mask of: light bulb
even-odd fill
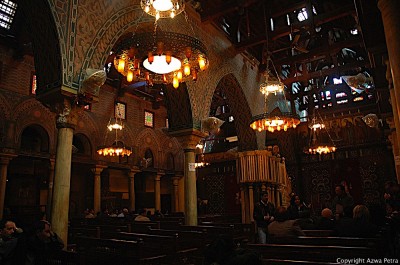
[[[145,10],[146,13],[148,13],[150,9],[149,5],[146,5]]]
[[[172,18],[176,17],[175,16],[175,12],[173,11],[171,11],[170,16]]]
[[[125,60],[122,58],[121,57],[118,61],[118,72],[122,73],[124,71],[125,65]]]
[[[179,82],[177,77],[175,76],[173,79],[173,86],[176,90],[179,86]]]
[[[132,82],[133,80],[133,73],[130,69],[127,74],[127,80],[128,82]]]
[[[156,21],[159,20],[160,16],[160,13],[158,12],[157,11],[156,15],[155,19],[156,17]]]

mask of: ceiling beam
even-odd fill
[[[363,42],[362,37],[358,36],[348,40],[337,42],[331,45],[321,46],[310,51],[311,52],[301,54],[291,57],[282,58],[274,61],[275,65],[288,65],[296,63],[307,62],[313,61],[321,55],[325,55],[334,54],[345,48],[357,46],[363,46]]]
[[[342,66],[338,66],[333,68],[325,69],[318,71],[307,73],[303,75],[289,78],[282,80],[282,81],[286,86],[290,86],[292,83],[297,82],[305,82],[311,79],[322,77],[332,74],[338,73],[339,74],[344,72],[362,67],[369,67],[369,60],[364,60],[366,61],[362,61],[352,62]]]
[[[248,0],[243,3],[243,5],[237,5],[237,1],[236,0],[232,1],[224,1],[224,4],[222,4],[216,7],[208,9],[212,11],[205,13],[204,12],[201,16],[201,21],[204,23],[208,23],[213,21],[213,20],[225,15],[238,11],[241,8],[246,8],[260,2],[266,0]]]
[[[324,24],[338,19],[343,17],[350,16],[355,16],[356,12],[353,5],[349,5],[342,8],[324,14],[318,15],[314,17],[314,23],[315,27],[320,26]],[[299,32],[301,28],[308,27],[309,25],[308,19],[303,21],[294,23],[290,26],[286,26],[279,29],[270,33],[270,41],[274,41],[280,38],[288,35],[292,33]],[[267,42],[266,36],[262,35],[258,36],[239,43],[234,45],[239,53],[246,49]]]

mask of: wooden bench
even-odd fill
[[[173,264],[181,264],[183,259],[184,260],[192,259],[199,256],[199,249],[195,246],[190,246],[181,244],[178,234],[162,235],[137,233],[119,232],[105,232],[101,234],[101,238],[112,239],[117,239],[131,241],[135,241],[142,242],[142,253],[146,256],[154,255],[154,254],[166,256],[165,260]]]
[[[333,235],[334,231],[332,230],[303,230],[303,231],[306,236],[321,237],[325,237]]]
[[[62,251],[58,252],[53,252],[51,256],[52,257],[47,257],[45,265],[78,265],[80,264],[80,260],[79,255],[77,252],[65,251]]]
[[[167,256],[156,253],[151,253],[145,250],[146,248],[144,245],[143,241],[132,241],[112,239],[103,239],[84,237],[77,237],[77,245],[80,256],[80,264],[85,265],[103,265],[116,264],[120,265],[137,264],[165,264]]]
[[[262,264],[265,265],[337,265],[341,263],[326,262],[310,261],[295,260],[279,259],[262,259]]]
[[[326,262],[335,263],[337,258],[374,258],[374,251],[372,248],[364,247],[331,246],[310,245],[278,244],[248,244],[246,247],[261,254],[263,259],[282,259],[283,256],[286,260],[301,261]]]
[[[383,244],[382,238],[369,238],[347,237],[323,237],[301,236],[293,238],[291,237],[273,238],[269,238],[269,243],[278,244],[314,245],[325,246],[349,246],[368,247],[376,249],[380,248]]]
[[[148,233],[154,235],[172,236],[176,236],[178,247],[177,245],[178,250],[181,250],[189,248],[197,248],[201,249],[205,247],[206,245],[207,239],[207,235],[205,232],[197,231],[187,231],[177,230],[155,229],[150,229],[149,228]]]

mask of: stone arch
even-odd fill
[[[143,158],[147,149],[151,149],[153,153],[154,158],[153,163],[155,168],[158,168],[160,165],[160,159],[159,155],[161,151],[160,145],[158,141],[155,133],[152,129],[148,128],[146,128],[140,132],[135,141],[134,146],[137,147],[137,154],[139,158]]]
[[[98,123],[96,123],[93,117],[93,113],[85,111],[80,117],[75,130],[75,134],[79,133],[85,135],[90,135],[90,141],[91,145],[94,149],[91,150],[93,151],[97,151],[95,150],[94,150],[96,146],[103,144],[101,141],[100,136],[100,128],[98,127]],[[105,131],[105,126],[104,129]]]
[[[91,156],[93,151],[93,146],[89,138],[85,134],[81,133],[75,133],[73,137],[73,152],[75,152],[75,153],[87,156]],[[76,148],[74,151],[74,147]]]
[[[56,135],[55,120],[55,114],[41,104],[35,99],[29,99],[20,104],[15,107],[14,113],[12,113],[11,120],[17,121],[15,128],[14,141],[13,145],[17,146],[20,141],[20,137],[24,128],[32,124],[40,124],[47,132],[49,136],[50,150],[52,154],[55,150]]]
[[[20,140],[18,145],[21,151],[40,153],[48,153],[50,149],[49,139],[50,139],[48,133],[42,126],[38,124],[33,123],[25,127],[24,127],[19,138]]]
[[[143,17],[143,11],[139,5],[132,5],[119,10],[110,17],[108,19],[97,32],[97,33],[90,45],[89,49],[85,55],[80,71],[80,73],[84,73],[85,69],[90,67],[102,69],[110,52],[117,41],[128,29],[135,26],[139,23],[144,23],[154,20],[150,17]]]
[[[251,129],[249,125],[252,117],[251,111],[245,96],[240,85],[237,80],[233,74],[228,74],[221,79],[217,86],[217,89],[221,89],[227,97],[227,101],[230,107],[232,113],[235,119],[235,125],[238,137],[240,151],[251,150],[257,149],[257,143],[255,131]]]
[[[176,170],[178,164],[179,158],[179,152],[182,152],[182,150],[179,143],[176,138],[168,137],[167,138],[164,134],[164,137],[161,143],[162,148],[163,164],[162,166],[168,170],[172,170],[168,168],[168,156],[169,154],[173,156],[174,166],[174,170]]]
[[[11,107],[9,103],[9,100],[6,99],[3,94],[0,94],[0,115],[2,115],[4,119],[2,120],[9,120],[11,117]]]
[[[21,1],[20,7],[26,19],[28,30],[36,33],[31,36],[34,49],[35,71],[37,78],[37,94],[39,95],[61,86],[62,82],[62,54],[67,55],[64,49],[61,53],[59,35],[49,1],[45,0],[38,0],[36,1]]]

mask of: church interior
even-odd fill
[[[207,264],[202,247],[210,246],[212,234],[234,233],[236,245],[262,253],[262,264],[300,264],[283,256],[297,257],[301,264],[345,264],[340,258],[398,258],[400,254],[399,230],[390,244],[376,244],[392,251],[373,254],[367,245],[351,251],[331,249],[312,231],[304,237],[317,237],[309,243],[303,238],[294,250],[283,245],[267,248],[258,241],[256,221],[253,213],[260,197],[267,191],[269,201],[277,207],[290,207],[292,195],[298,195],[315,217],[325,208],[330,208],[335,196],[335,186],[342,185],[357,205],[367,206],[373,220],[384,218],[389,184],[396,185],[400,180],[400,109],[397,105],[400,93],[400,51],[396,43],[400,42],[400,2],[393,0],[102,0],[71,1],[54,0],[0,0],[0,219],[12,218],[22,228],[40,220],[47,220],[66,246],[55,264],[107,264],[118,261],[122,264]],[[147,211],[154,218],[145,225],[129,220],[99,221],[104,214],[137,214]],[[176,241],[197,251],[187,251],[175,246]],[[311,260],[311,256],[319,257],[323,252],[327,260]],[[400,201],[400,190],[391,197]],[[171,244],[171,230],[177,236]],[[348,244],[336,238],[335,244]],[[214,264],[235,264],[223,261]],[[298,251],[308,253],[304,258]]]

